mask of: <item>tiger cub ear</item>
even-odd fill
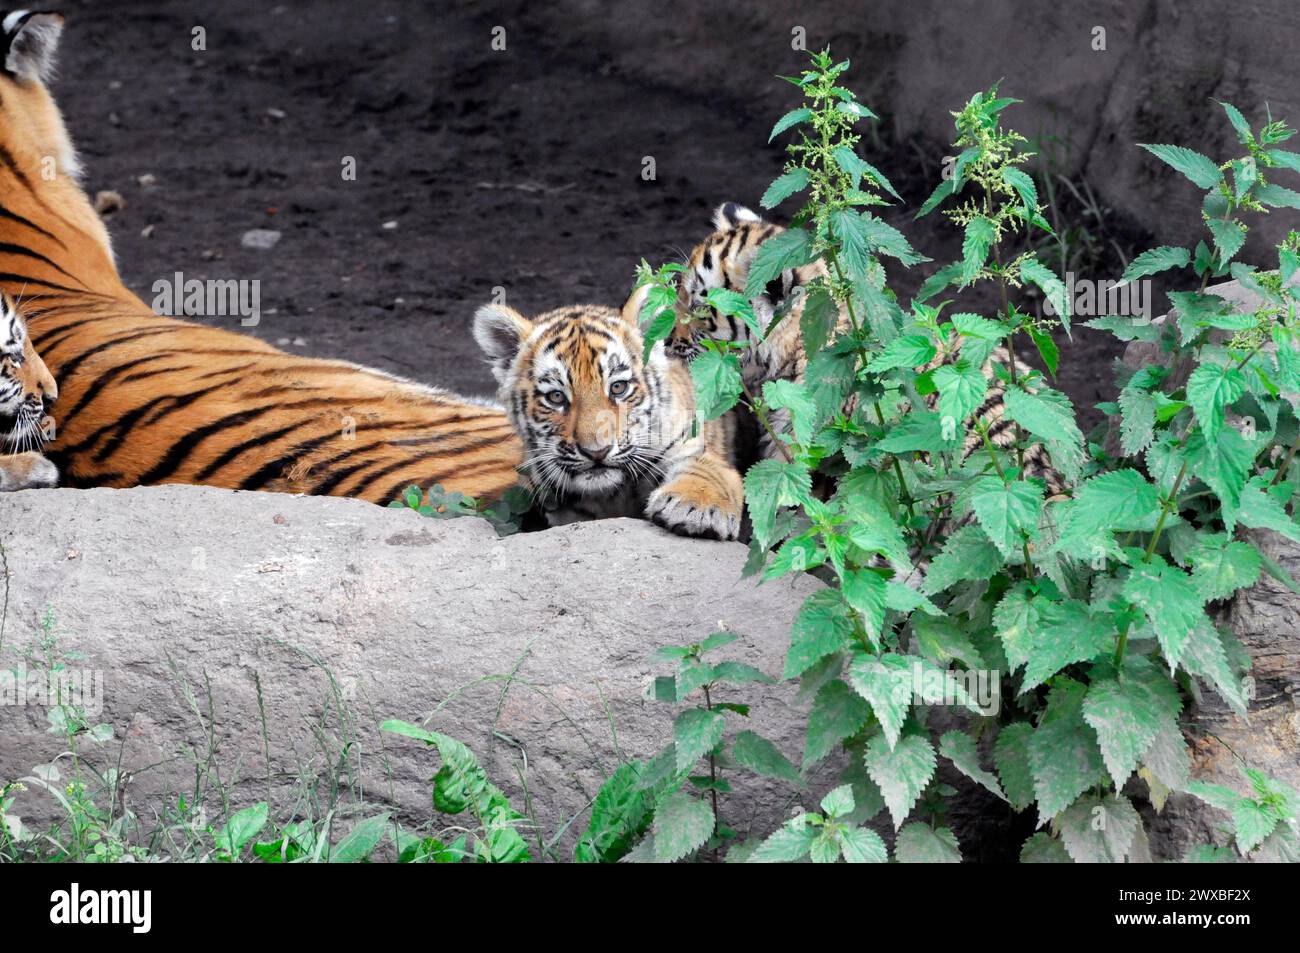
[[[517,310],[501,304],[488,304],[479,308],[474,317],[473,326],[474,338],[488,358],[492,373],[499,383],[505,383],[509,370],[524,341],[534,328],[532,322]]]
[[[620,315],[623,321],[635,329],[639,327],[641,321],[641,317],[650,289],[650,285],[644,285],[635,289],[621,308]]]
[[[725,202],[715,210],[712,221],[715,229],[721,231],[733,228],[744,222],[762,222],[761,217],[750,209],[733,202]]]
[[[45,83],[54,75],[56,53],[64,22],[64,15],[54,12],[34,12],[19,10],[7,14],[3,20],[4,41],[6,46],[5,70],[21,80]]]

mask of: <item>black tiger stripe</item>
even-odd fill
[[[57,235],[43,228],[25,217],[11,211],[0,205],[0,219],[9,220],[37,232],[66,250],[67,246]]]
[[[130,334],[98,344],[81,353],[69,361],[62,363],[59,367],[59,381],[70,379],[85,361],[121,345],[144,338],[164,334],[175,333],[176,328],[163,328],[142,331]]]
[[[97,397],[106,385],[131,369],[163,358],[168,355],[156,354],[136,359],[123,364],[113,366],[96,377],[81,395],[76,403],[66,412],[65,421],[73,419],[82,410]]]
[[[48,257],[26,247],[5,242],[0,242],[0,254],[6,253],[18,256],[27,257],[42,262],[81,285],[84,290],[86,286],[83,280],[68,271]]]

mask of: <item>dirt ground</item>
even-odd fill
[[[581,4],[592,16],[563,16],[543,4],[314,3],[277,5],[250,0],[70,3],[57,95],[88,166],[87,188],[118,190],[128,203],[110,222],[126,283],[150,302],[153,283],[181,271],[188,278],[260,279],[262,322],[251,333],[301,353],[350,359],[467,393],[488,394],[493,384],[467,331],[472,312],[500,286],[511,304],[529,313],[580,301],[621,304],[637,261],[674,259],[706,233],[710,210],[724,199],[753,203],[781,168],[781,151],[765,142],[776,111],[794,104],[773,74],[797,71],[804,56],[779,41],[766,61],[713,37],[707,44],[682,41],[685,33]],[[1114,341],[1085,329],[1066,350],[1061,383],[1082,410],[1109,395]],[[884,136],[861,147],[916,208],[934,185],[934,167],[918,157],[943,153],[942,144],[891,143]],[[953,233],[937,216],[916,224],[906,212],[887,215],[939,262],[960,254]],[[720,68],[752,73],[753,99],[719,93],[699,76]],[[240,235],[254,227],[279,230],[283,238],[269,251],[241,248]],[[904,296],[929,273],[924,266],[896,279]],[[506,50],[491,48],[495,26],[505,27]],[[206,50],[192,50],[193,28],[203,27]],[[345,157],[355,158],[356,181],[343,179]],[[655,161],[655,180],[641,178],[646,156]],[[643,54],[654,70],[631,68]],[[676,67],[665,83],[664,62]]]

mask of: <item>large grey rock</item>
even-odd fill
[[[585,808],[619,758],[654,755],[670,737],[674,709],[646,698],[652,676],[666,671],[646,658],[659,645],[698,642],[722,620],[742,638],[721,653],[779,676],[794,614],[803,598],[822,584],[810,577],[759,586],[740,580],[744,546],[678,539],[645,522],[618,519],[499,539],[484,521],[437,521],[360,502],[175,486],[153,489],[25,492],[0,498],[0,530],[10,574],[3,666],[14,666],[49,614],[58,647],[84,655],[72,665],[104,672],[103,720],[116,728],[127,806],[150,813],[163,793],[190,798],[197,782],[238,808],[267,798],[284,804],[307,778],[323,815],[337,783],[344,806],[362,796],[372,811],[392,808],[407,825],[429,819],[434,753],[417,743],[376,730],[385,718],[421,721],[470,745],[494,780],[522,807],[525,781],[531,811],[547,839],[580,814],[560,843],[563,850],[586,823]],[[62,738],[49,734],[43,707],[0,708],[0,780],[22,776],[62,751]],[[763,687],[751,724],[797,763],[802,752],[804,716],[792,710],[793,685]],[[775,829],[794,796],[788,784],[742,785],[730,822],[762,834]],[[53,804],[34,790],[20,796],[17,813],[38,817]],[[90,755],[102,762],[119,758],[117,742]]]

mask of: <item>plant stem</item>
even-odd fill
[[[716,786],[717,776],[716,759],[711,752],[709,756],[710,782],[711,780],[710,791],[714,821],[714,833],[716,836],[720,823],[720,819]],[[713,708],[708,685],[704,685],[703,690],[706,703],[706,709],[712,712]]]
[[[1178,492],[1187,473],[1188,465],[1184,462],[1178,474],[1168,497],[1164,502],[1151,538],[1144,553],[1143,564],[1148,563],[1155,550],[1168,517],[1176,506]],[[1114,663],[1117,670],[1121,667],[1126,649],[1131,622],[1126,622],[1120,634],[1115,654]]]
[[[774,444],[780,451],[787,463],[793,463],[793,458],[786,444],[779,438],[770,422],[763,405],[754,395],[745,381],[742,374],[740,380],[746,399],[746,404],[771,438]]]
[[[1300,436],[1290,447],[1281,465],[1270,483],[1270,486],[1277,485],[1283,478],[1286,474],[1300,446]]]

